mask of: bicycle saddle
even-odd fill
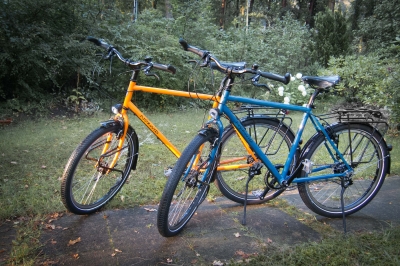
[[[302,79],[304,82],[316,87],[323,89],[330,87],[331,87],[338,84],[340,80],[340,76],[336,75],[337,76],[320,76],[322,77],[314,76],[303,76]]]

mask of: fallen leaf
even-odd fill
[[[272,243],[273,241],[269,238],[267,238],[267,243]]]
[[[55,225],[51,224],[45,224],[46,229],[49,229],[54,230],[55,229]]]
[[[67,246],[75,245],[77,243],[81,242],[81,238],[79,236],[77,239],[73,240],[69,240],[69,242]]]
[[[51,241],[51,245],[52,243],[53,245],[57,243],[58,242],[52,239]]]
[[[149,212],[153,212],[157,211],[157,209],[145,208],[144,209]]]
[[[47,266],[56,265],[60,262],[58,261],[46,260],[46,261],[40,264],[43,266]]]
[[[216,260],[212,262],[214,263],[211,265],[216,266],[223,266],[224,264],[224,263],[218,260],[217,262]]]
[[[235,254],[242,257],[242,259],[247,259],[252,256],[256,256],[258,254],[256,253],[249,253],[251,254],[243,252],[242,250],[239,250],[235,252]]]
[[[79,259],[79,254],[74,254],[72,255],[74,259]]]
[[[122,251],[118,249],[115,249],[115,253],[116,252],[122,253]]]
[[[169,258],[167,258],[167,263],[172,263],[173,260]]]
[[[124,202],[125,196],[123,195],[121,195],[120,198],[122,202]]]
[[[237,238],[241,236],[240,233],[236,232],[238,233],[234,233],[235,237],[237,237]]]
[[[43,169],[47,168],[47,166],[43,165],[40,167]]]
[[[17,162],[13,161],[9,162],[12,164],[17,164]]]

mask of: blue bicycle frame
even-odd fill
[[[326,179],[338,177],[342,177],[350,175],[353,171],[352,167],[347,162],[344,157],[340,152],[331,138],[317,117],[313,115],[310,104],[305,107],[287,104],[273,102],[254,99],[235,96],[230,96],[230,90],[227,89],[223,92],[217,113],[209,123],[215,123],[219,130],[219,139],[221,139],[223,130],[223,124],[219,117],[223,114],[227,116],[230,122],[237,130],[262,162],[275,177],[281,185],[288,185],[288,181],[292,178],[289,174],[289,170],[297,149],[299,146],[304,129],[309,118],[310,118],[317,132],[322,132],[329,144],[325,144],[326,147],[333,161],[332,165],[325,166],[313,169],[312,172],[317,172],[332,167],[340,161],[333,155],[336,154],[344,164],[347,170],[342,173],[328,174],[320,176],[296,178],[291,181],[291,183],[296,183],[307,182],[315,180]],[[283,168],[282,173],[280,173],[247,132],[239,120],[226,104],[228,102],[236,102],[267,107],[302,112],[304,114],[288,156]],[[211,160],[215,160],[216,152],[211,152]]]

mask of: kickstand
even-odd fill
[[[244,211],[243,216],[242,225],[246,225],[246,212],[248,193],[248,187],[249,183],[254,176],[257,175],[261,174],[261,169],[263,165],[260,163],[255,163],[251,168],[250,166],[248,177],[246,184],[245,198],[244,201]]]
[[[249,172],[249,176],[246,183],[245,199],[244,202],[244,211],[243,216],[242,225],[246,225],[246,209],[247,203],[248,189],[248,185],[250,181],[254,176],[254,174],[250,174]]]
[[[343,196],[346,188],[343,183],[344,183],[342,179],[342,183],[341,198],[341,206],[342,212],[343,218],[342,216],[343,221],[343,225],[344,233],[345,234],[347,233],[346,226],[346,218],[344,210],[344,201]]]
[[[342,186],[341,195],[341,204],[343,224],[344,234],[348,233],[347,232],[346,223],[346,217],[344,209],[344,193],[347,187],[352,184],[352,183],[351,179],[346,182],[344,177],[343,179],[342,177],[341,182],[341,188]]]

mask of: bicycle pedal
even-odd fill
[[[172,172],[172,167],[168,167],[168,168],[164,170],[164,176],[168,178]]]

